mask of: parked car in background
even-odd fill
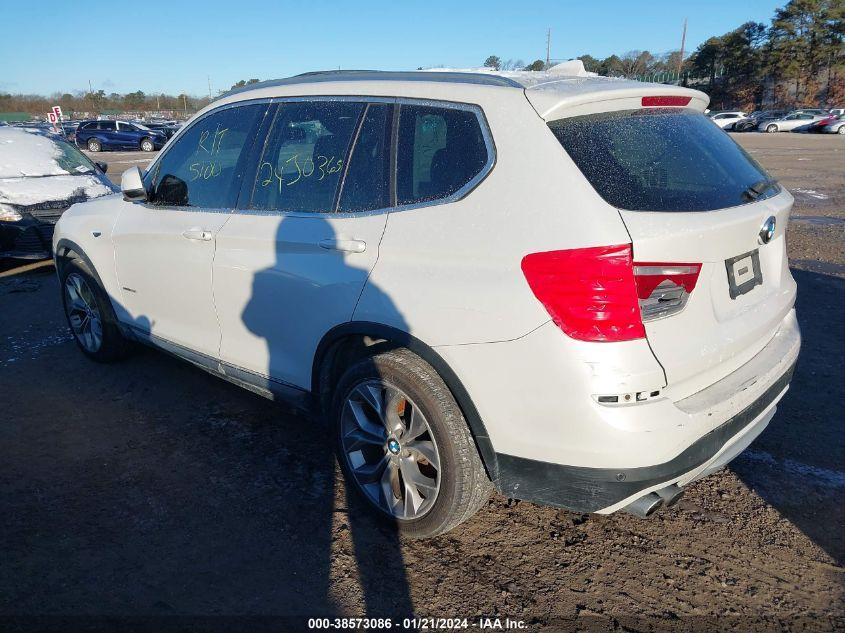
[[[783,118],[764,121],[758,124],[758,129],[770,133],[789,131],[808,131],[814,122],[825,118],[824,115],[801,112],[793,112]]]
[[[741,132],[753,131],[757,129],[760,124],[765,121],[781,118],[787,115],[789,111],[783,110],[770,110],[766,111],[757,111],[753,113],[747,118],[736,121],[732,131]]]
[[[108,120],[94,120],[80,123],[75,133],[75,141],[78,146],[87,149],[92,152],[97,152],[107,149],[124,149],[148,151],[153,151],[161,148],[167,140],[167,136],[163,132],[152,130],[145,126],[132,122]]]
[[[790,114],[806,114],[821,115],[825,115],[829,114],[829,111],[825,109],[813,108],[800,108],[800,109],[791,110]]]
[[[53,226],[71,204],[113,193],[118,190],[105,176],[106,164],[94,163],[75,147],[59,135],[46,133],[37,130],[3,127],[0,131],[0,257],[31,259],[42,259],[51,257]]]
[[[427,537],[448,531],[477,512],[494,486],[505,495],[584,512],[611,513],[624,508],[642,518],[677,501],[688,484],[725,466],[765,430],[789,384],[801,342],[784,239],[793,197],[702,114],[709,97],[688,88],[596,77],[557,81],[450,72],[407,73],[351,71],[316,73],[258,84],[222,97],[197,114],[143,173],[135,166],[123,174],[122,194],[73,206],[60,221],[55,236],[56,263],[66,315],[80,350],[94,361],[117,361],[131,339],[159,347],[264,396],[318,406],[328,419],[321,449],[336,454],[351,492],[408,536]]]
[[[829,111],[831,115],[840,116],[845,115],[845,108],[833,108]]]
[[[154,122],[148,121],[146,122],[137,122],[138,125],[142,125],[149,129],[163,133],[168,140],[178,131],[178,127],[168,122]]]
[[[736,123],[747,118],[746,114],[741,111],[730,111],[728,112],[720,112],[710,115],[710,119],[721,128],[725,130],[732,130]]]
[[[823,133],[833,133],[845,135],[845,114],[840,114],[840,115],[829,117],[821,122],[817,129],[818,132]]]

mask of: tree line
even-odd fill
[[[197,97],[181,93],[177,95],[157,94],[146,94],[140,90],[124,94],[112,92],[108,94],[102,90],[88,92],[64,93],[55,93],[47,97],[39,95],[16,95],[0,93],[0,112],[21,112],[33,115],[44,116],[55,105],[60,105],[65,116],[71,116],[75,113],[97,114],[112,111],[149,112],[160,111],[181,112],[191,114],[206,106],[211,101],[207,96]],[[234,89],[258,83],[259,79],[254,78],[246,80],[240,80],[230,87]]]
[[[702,89],[711,96],[711,107],[757,109],[763,104],[780,107],[845,106],[845,0],[790,0],[784,7],[777,9],[769,25],[757,22],[748,22],[725,34],[709,38],[683,60],[679,50],[658,54],[645,50],[633,50],[621,55],[613,54],[601,60],[588,54],[579,56],[586,70],[603,75],[672,82]],[[504,63],[494,54],[485,60],[484,66],[500,69],[544,70],[546,64],[540,59],[525,67],[519,62]]]
[[[55,93],[47,97],[39,95],[6,94],[0,93],[0,112],[21,112],[42,117],[55,105],[61,106],[64,116],[69,117],[77,113],[97,114],[112,111],[126,111],[139,112],[160,111],[183,112],[191,114],[209,103],[209,97],[196,97],[185,94],[173,95],[159,94],[149,95],[140,90],[126,94],[112,93],[107,94],[103,89],[91,92],[65,93]]]

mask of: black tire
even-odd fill
[[[448,387],[434,369],[420,357],[406,349],[400,348],[365,358],[351,365],[342,375],[335,389],[329,414],[332,423],[337,455],[348,486],[382,519],[395,526],[401,534],[413,538],[428,538],[449,531],[475,514],[486,502],[492,490],[492,485],[487,475],[464,417]],[[424,415],[436,446],[440,461],[440,487],[433,504],[425,514],[416,518],[402,519],[391,516],[365,493],[352,471],[344,450],[341,417],[347,400],[357,385],[374,380],[380,380],[398,388],[408,396]]]
[[[98,139],[92,138],[87,141],[87,149],[92,152],[100,152],[102,148],[101,144]]]
[[[776,133],[779,131],[777,125],[771,124],[767,126],[766,131],[768,133]]]
[[[79,259],[71,259],[61,268],[60,277],[63,306],[67,320],[75,341],[82,352],[92,360],[105,363],[116,361],[126,356],[130,348],[130,344],[121,333],[112,305],[105,292],[85,262]],[[87,348],[75,330],[71,319],[70,298],[66,288],[69,278],[73,275],[77,275],[82,278],[90,292],[93,301],[99,314],[101,325],[101,341],[98,348],[94,350]]]
[[[141,151],[150,152],[154,151],[154,145],[153,141],[149,138],[145,137],[140,142],[139,147]]]

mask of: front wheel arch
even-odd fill
[[[68,262],[74,259],[80,259],[87,265],[100,287],[105,288],[103,283],[94,264],[79,245],[69,239],[63,238],[57,243],[54,256],[54,261],[57,273],[60,278],[64,267]]]
[[[319,406],[329,397],[333,390],[331,369],[338,353],[347,345],[365,349],[368,354],[402,347],[406,348],[420,357],[435,369],[451,392],[465,418],[488,476],[495,483],[498,477],[497,458],[484,423],[468,392],[458,377],[448,364],[433,348],[414,336],[397,328],[380,323],[359,321],[341,324],[327,332],[317,347],[312,364],[312,393]],[[353,363],[357,351],[349,357]]]

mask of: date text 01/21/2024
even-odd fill
[[[476,620],[471,620],[467,618],[405,618],[400,621],[389,618],[309,618],[308,623],[308,629],[336,629],[345,630],[377,629],[381,630],[395,628],[399,630],[466,630],[470,629],[487,630],[526,630],[527,626],[524,621],[507,618],[489,617],[481,617]]]

